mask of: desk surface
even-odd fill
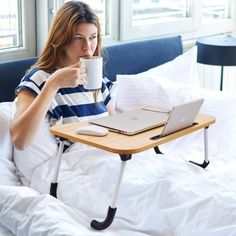
[[[150,138],[157,135],[161,133],[164,126],[156,128],[131,136],[129,136],[109,131],[108,135],[103,137],[97,137],[93,136],[76,134],[76,129],[84,125],[88,125],[87,121],[80,122],[60,125],[56,125],[50,128],[51,131],[54,135],[68,139],[75,142],[79,142],[111,152],[121,154],[131,154],[138,153],[157,146],[175,139],[186,135],[203,128],[207,127],[215,122],[215,118],[207,115],[199,114],[195,120],[198,124],[185,129],[155,140],[151,140]]]

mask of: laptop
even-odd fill
[[[89,122],[93,124],[105,127],[112,131],[128,135],[132,135],[155,128],[161,126],[165,125],[161,136],[169,134],[185,128],[192,125],[196,117],[203,102],[203,99],[199,99],[194,101],[177,106],[173,107],[171,111],[166,110],[162,109],[146,108],[120,113],[113,116],[109,116],[91,120]],[[155,139],[156,136],[152,138]]]
[[[149,109],[136,109],[138,110],[134,110],[117,114],[112,116],[109,116],[91,120],[89,122],[93,124],[108,128],[111,132],[112,131],[128,135],[132,135],[157,127],[164,125],[167,121],[169,116],[167,112],[161,112],[157,110],[153,109],[147,110]]]
[[[191,126],[195,124],[194,121],[204,101],[204,99],[199,99],[184,104],[173,107],[171,111],[168,119],[165,125],[161,134],[153,137],[150,139],[155,140],[159,138],[175,132],[186,128]]]

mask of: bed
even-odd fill
[[[224,235],[236,235],[236,171],[235,155],[236,127],[234,122],[236,115],[236,96],[232,94],[207,90],[200,87],[196,71],[196,47],[183,54],[181,36],[125,43],[104,48],[105,61],[104,74],[108,79],[114,82],[111,90],[114,106],[120,111],[125,111],[148,105],[156,105],[168,107],[201,97],[205,100],[200,112],[216,117],[216,124],[209,128],[209,152],[210,164],[205,170],[188,162],[190,159],[201,163],[204,159],[203,138],[203,132],[197,132],[159,147],[165,155],[157,154],[152,150],[138,154],[130,160],[126,168],[124,179],[118,201],[118,209],[113,224],[107,229],[103,231],[94,231],[90,226],[91,219],[103,220],[108,206],[112,197],[120,163],[116,155],[80,144],[71,145],[70,151],[63,153],[58,190],[58,199],[49,195],[49,187],[54,174],[57,145],[53,137],[48,130],[48,123],[44,122],[37,137],[27,151],[21,152],[13,149],[10,140],[9,127],[14,110],[14,89],[26,69],[35,62],[36,58],[32,58],[19,61],[5,62],[0,64],[0,133],[1,137],[0,144],[0,232],[4,235],[108,235],[150,235],[154,236],[163,235],[191,236],[200,235],[213,236]],[[25,181],[22,171],[27,176],[30,182]]]

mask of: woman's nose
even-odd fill
[[[88,56],[89,56],[89,52],[87,48],[88,47],[83,47],[82,49],[85,55]]]
[[[84,52],[88,53],[90,49],[90,42],[87,40],[85,40],[84,44],[82,49],[83,49]]]

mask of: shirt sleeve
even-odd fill
[[[111,99],[110,90],[112,86],[113,83],[109,80],[107,78],[103,78],[101,91],[102,93],[103,98],[105,106],[108,104]]]
[[[26,90],[36,96],[39,94],[43,87],[47,79],[50,75],[47,73],[41,70],[34,69],[25,74],[20,83],[16,88],[15,90],[16,96],[22,90]]]

